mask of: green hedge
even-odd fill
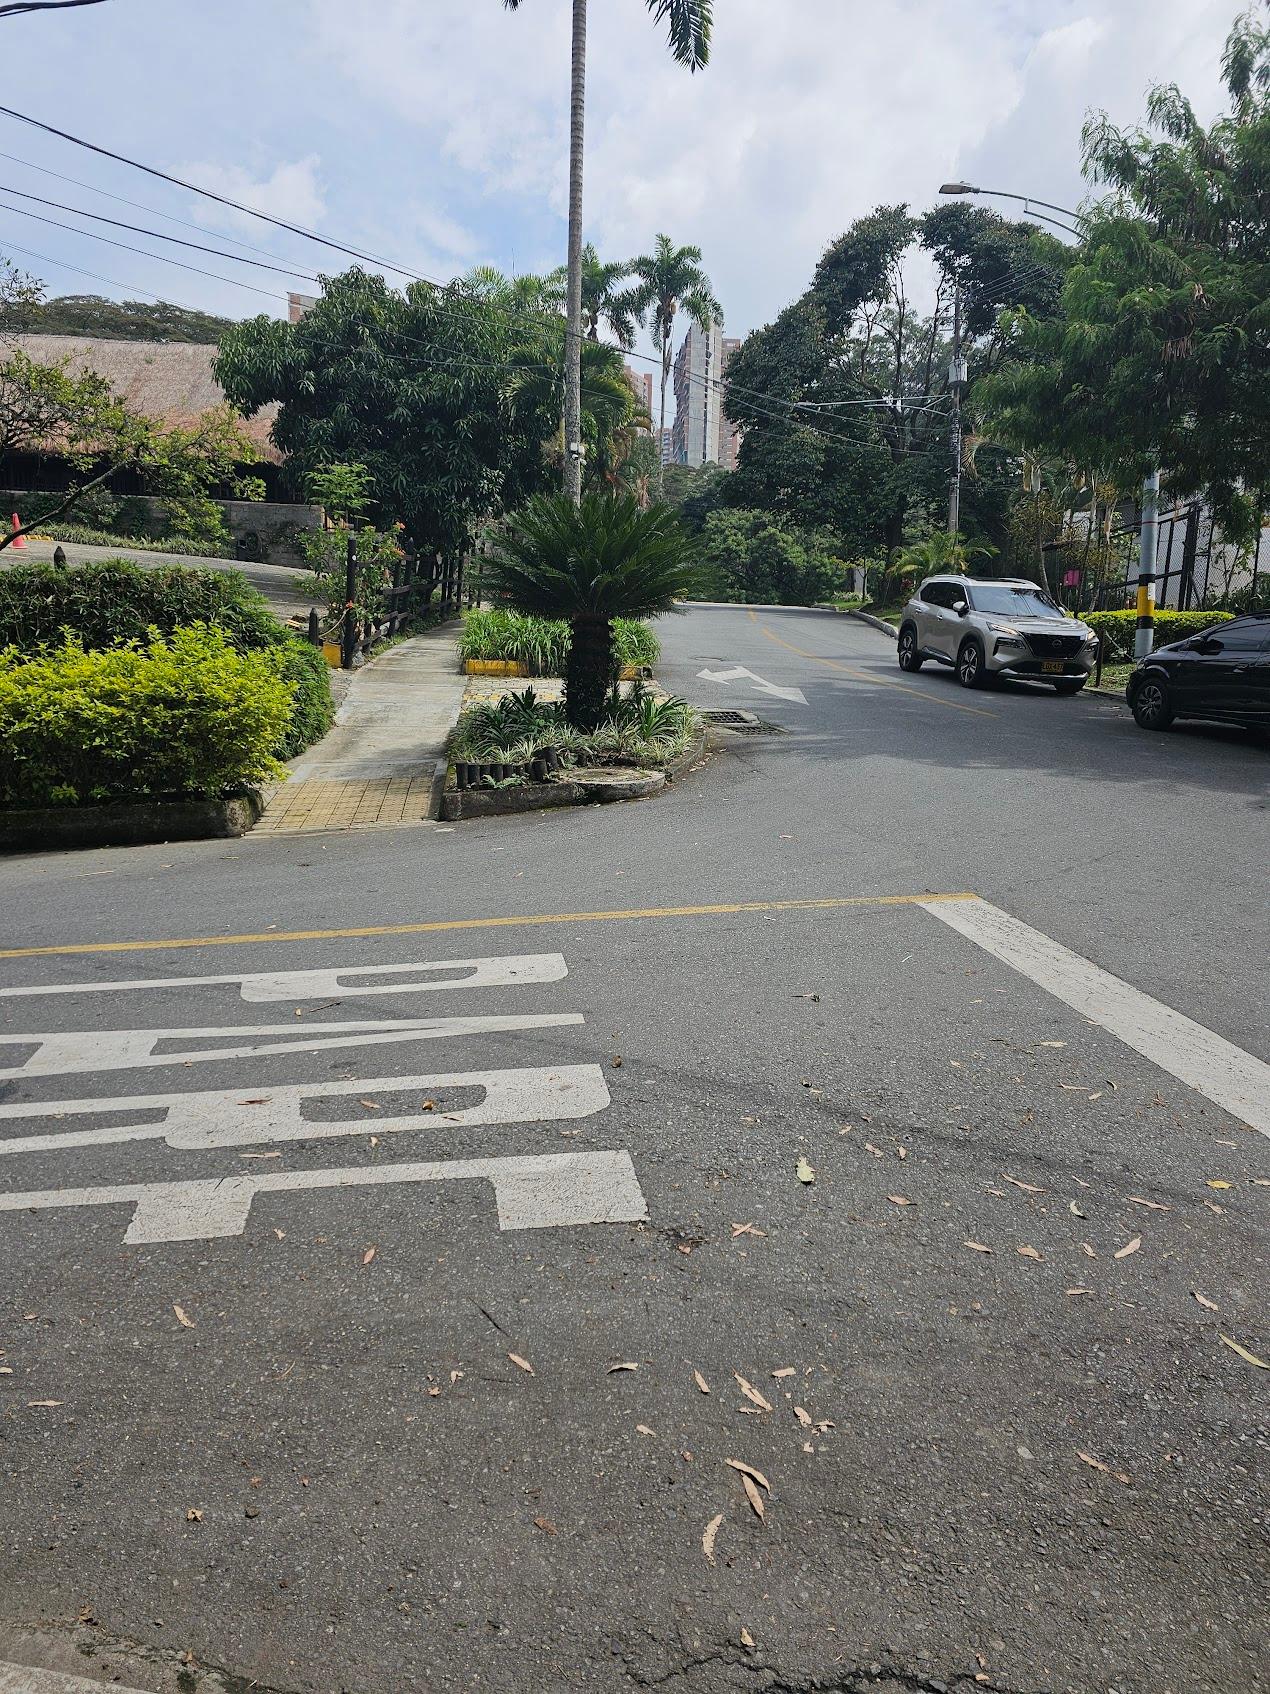
[[[180,567],[146,568],[120,558],[61,569],[45,564],[20,565],[0,572],[0,645],[31,653],[74,636],[85,649],[109,649],[131,642],[146,643],[154,631],[164,636],[197,623],[216,627],[237,652],[273,652],[277,671],[291,687],[294,702],[290,720],[273,751],[280,758],[293,758],[327,733],[334,715],[328,668],[319,651],[278,622],[266,600],[240,572]]]
[[[1078,613],[1083,622],[1093,629],[1102,644],[1102,656],[1104,664],[1132,661],[1137,615],[1135,610]],[[1181,612],[1157,607],[1155,614],[1155,645],[1159,646],[1183,639],[1230,618],[1233,614],[1223,611],[1195,611]]]
[[[15,805],[71,804],[162,795],[211,795],[282,774],[273,752],[285,737],[292,715],[293,689],[283,677],[284,653],[277,649],[245,654],[236,652],[219,629],[197,624],[142,643],[91,652],[74,638],[32,656],[11,647],[0,653],[0,803]]]
[[[549,620],[499,608],[468,611],[458,643],[459,659],[508,660],[523,664],[532,676],[563,676],[569,643],[569,623]],[[660,656],[660,643],[649,626],[639,620],[614,619],[614,645],[618,666],[654,665]]]

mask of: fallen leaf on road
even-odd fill
[[[1017,1255],[1038,1262],[1042,1262],[1043,1256],[1038,1250],[1029,1245],[1025,1245],[1016,1248]]]
[[[902,1207],[911,1205],[914,1203],[910,1198],[900,1195],[892,1194],[887,1196],[888,1200],[892,1203]]]
[[[1203,1203],[1206,1208],[1219,1215],[1224,1215],[1226,1209],[1215,1202],[1206,1199]]]
[[[754,1649],[756,1645],[754,1639],[750,1633],[746,1628],[742,1627],[740,1631],[739,1639],[741,1644],[747,1648]]]
[[[464,1377],[464,1372],[457,1369],[452,1369],[449,1374],[449,1379],[452,1386]]]
[[[1127,1484],[1131,1481],[1128,1475],[1114,1470],[1107,1464],[1086,1452],[1078,1450],[1077,1455],[1080,1460],[1100,1472],[1111,1476],[1123,1484]]]
[[[244,1152],[239,1154],[239,1157],[245,1160],[269,1160],[278,1159],[282,1156],[279,1150],[264,1152]]]
[[[1087,1242],[1082,1242],[1082,1250],[1088,1257],[1096,1259],[1098,1255],[1092,1245]]]
[[[1219,1310],[1218,1305],[1197,1291],[1192,1291],[1194,1299],[1205,1309],[1215,1312]]]
[[[612,1068],[622,1068],[623,1062],[621,1055],[615,1055],[612,1060],[611,1063]]]
[[[635,1371],[639,1368],[637,1363],[628,1361],[611,1364],[607,1369],[607,1374],[611,1374],[619,1372],[631,1372]]]
[[[0,1366],[0,1375],[9,1375],[14,1374],[12,1367],[6,1366]]]
[[[237,1102],[242,1105],[251,1105],[267,1103],[270,1097],[253,1097]]]
[[[1072,1287],[1065,1290],[1066,1296],[1093,1296],[1094,1290],[1084,1287]]]
[[[805,1184],[812,1184],[816,1179],[816,1174],[814,1170],[805,1158],[800,1157],[796,1166],[796,1174],[799,1181]]]
[[[813,1421],[810,1415],[803,1407],[795,1405],[793,1408],[794,1413],[800,1425],[804,1427],[811,1427]]]
[[[749,1502],[754,1512],[760,1520],[765,1520],[765,1510],[762,1493],[750,1476],[743,1473],[741,1479]]]
[[[204,1519],[204,1514],[201,1509],[193,1508],[188,1508],[185,1515],[187,1522],[202,1522]]]
[[[425,1099],[421,1105],[421,1111],[430,1112],[435,1110],[435,1102],[431,1099]]]
[[[772,1407],[769,1401],[750,1383],[738,1373],[734,1372],[734,1377],[746,1398],[762,1411],[771,1412]]]
[[[363,1266],[369,1265],[375,1257],[377,1252],[377,1246],[371,1245],[363,1252],[362,1261]]]
[[[1162,1203],[1156,1202],[1137,1196],[1129,1196],[1127,1201],[1152,1210],[1166,1212],[1172,1210],[1170,1206]]]
[[[1229,1189],[1233,1186],[1229,1181],[1217,1179],[1209,1179],[1206,1185],[1210,1188],[1216,1190],[1225,1190]]]
[[[178,1304],[174,1304],[173,1309],[175,1316],[182,1327],[192,1329],[195,1325],[195,1321],[191,1319],[182,1307]]]
[[[1012,1177],[1003,1173],[1003,1180],[1024,1191],[1033,1194],[1041,1194],[1047,1192],[1044,1188]]]
[[[28,1408],[41,1407],[51,1408],[60,1406],[64,1403],[61,1400],[49,1399],[43,1400],[34,1400],[27,1402]]]
[[[1075,1201],[1069,1201],[1069,1211],[1075,1216],[1084,1219],[1088,1215],[1078,1207]]]
[[[907,1157],[907,1148],[901,1145],[902,1146],[897,1146],[897,1157],[901,1160],[905,1160]]]
[[[1244,1360],[1255,1367],[1263,1369],[1270,1369],[1270,1365],[1252,1353],[1226,1334],[1220,1332],[1220,1340],[1239,1355]]]
[[[648,1426],[642,1423],[636,1425],[637,1433],[649,1437],[655,1437],[655,1431]]]
[[[771,1376],[775,1379],[783,1379],[795,1375],[796,1371],[795,1367],[782,1367],[771,1372]]]
[[[752,1223],[732,1223],[732,1239],[745,1236],[765,1237],[767,1232],[760,1229]]]
[[[719,1529],[724,1520],[724,1514],[720,1513],[710,1520],[702,1535],[702,1549],[709,1565],[715,1565],[714,1548],[715,1540]]]
[[[1038,1045],[1042,1047],[1056,1049],[1066,1048],[1067,1042],[1056,1040],[1041,1041]]]
[[[1114,1253],[1114,1258],[1119,1260],[1137,1252],[1141,1245],[1141,1236],[1136,1236]]]
[[[994,1251],[989,1246],[972,1240],[966,1240],[963,1244],[968,1248],[977,1252],[986,1254],[990,1254]]]
[[[1086,1085],[1077,1085],[1062,1083],[1058,1085],[1064,1091],[1086,1092]]]
[[[952,1068],[963,1068],[962,1061],[950,1060],[949,1063]]]
[[[1270,1179],[1251,1178],[1251,1184],[1259,1186],[1270,1186]]]
[[[375,1111],[382,1110],[378,1103],[368,1099],[359,1099],[358,1103],[367,1109]]]
[[[275,1228],[274,1233],[277,1239],[281,1241],[281,1240],[285,1239],[285,1231]]]
[[[527,1374],[532,1375],[536,1374],[532,1365],[525,1359],[516,1353],[512,1352],[508,1352],[506,1356],[515,1365],[521,1370]]]
[[[557,1532],[556,1526],[548,1519],[544,1517],[538,1517],[533,1520],[534,1526],[544,1533],[554,1536]]]
[[[1088,1098],[1090,1102],[1094,1102],[1101,1098],[1102,1098],[1102,1091],[1096,1091],[1089,1094]]]
[[[700,1372],[694,1369],[693,1374],[695,1383],[699,1390],[704,1394],[710,1394],[711,1390],[708,1384]]]
[[[770,1484],[765,1475],[754,1467],[733,1458],[724,1459],[725,1464],[737,1471],[743,1476],[748,1476],[764,1488],[770,1492]]]

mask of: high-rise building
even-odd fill
[[[695,324],[691,325],[674,363],[675,414],[671,461],[697,466],[711,461],[729,469],[735,469],[738,432],[723,413],[723,376],[729,359],[741,343],[739,338],[724,338],[717,323],[706,333]]]
[[[673,427],[666,427],[660,430],[661,442],[661,448],[660,461],[663,466],[674,462],[673,451]]]
[[[288,292],[288,319],[291,324],[297,324],[314,307],[318,304],[318,297],[295,292]]]
[[[651,420],[654,418],[653,407],[654,381],[651,371],[636,371],[627,363],[624,370],[626,378],[634,392],[638,402]],[[646,433],[654,433],[652,423]]]

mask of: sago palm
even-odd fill
[[[572,66],[571,89],[569,218],[567,265],[567,346],[565,404],[565,489],[576,502],[581,493],[581,373],[583,248],[582,231],[587,0],[572,0]],[[645,0],[655,22],[666,24],[672,57],[693,71],[705,66],[709,55],[713,0]],[[503,0],[507,9],[518,10],[523,0]]]
[[[631,261],[631,270],[639,280],[635,295],[635,306],[640,318],[651,313],[651,332],[661,358],[659,440],[664,439],[667,385],[671,374],[673,339],[677,314],[681,310],[708,335],[714,324],[722,325],[724,315],[701,263],[702,251],[693,244],[676,248],[667,235],[657,234],[653,253]],[[705,398],[708,416],[709,391]]]
[[[576,508],[567,495],[536,497],[510,521],[487,568],[486,581],[494,593],[520,612],[570,622],[570,644],[566,664],[566,714],[571,725],[583,731],[593,730],[603,718],[606,698],[616,679],[612,622],[617,617],[643,618],[667,611],[696,585],[691,556],[692,544],[669,507],[642,510],[631,496],[587,493]]]

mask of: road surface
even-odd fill
[[[1141,734],[1118,702],[1013,689],[970,695],[947,672],[901,677],[885,636],[830,614],[701,608],[664,622],[662,679],[707,708],[751,711],[782,732],[743,737],[656,802],[457,825],[16,859],[0,867],[4,1303],[0,1389],[0,1660],[52,1663],[147,1690],[211,1688],[209,1667],[273,1691],[778,1690],[1231,1694],[1265,1689],[1265,1210],[1267,1198],[1267,751],[1232,730]]]

